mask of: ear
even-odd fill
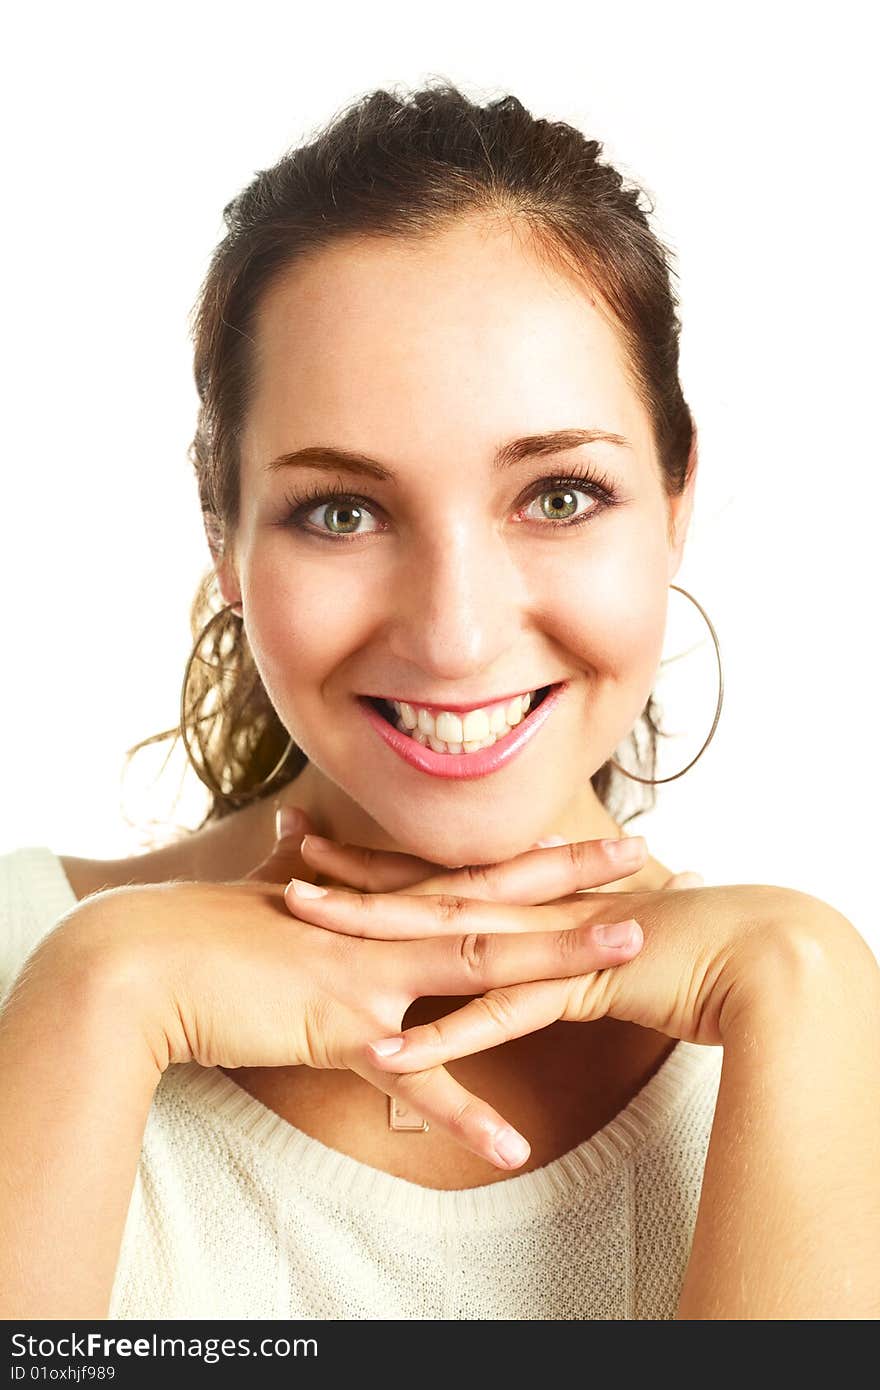
[[[696,422],[692,422],[694,427],[688,461],[685,486],[681,494],[668,500],[669,516],[669,526],[668,530],[669,546],[668,577],[670,581],[674,579],[680,567],[693,510],[695,487],[698,468],[698,438]]]
[[[224,547],[224,537],[222,524],[214,512],[203,511],[203,520],[205,532],[215,569],[219,588],[225,604],[233,605],[233,610],[238,616],[242,616],[240,589],[231,551],[227,552]]]

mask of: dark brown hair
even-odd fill
[[[200,403],[196,432],[189,453],[215,562],[239,520],[239,443],[252,394],[255,321],[259,305],[276,280],[302,255],[348,237],[429,237],[460,216],[510,219],[551,266],[580,280],[618,331],[632,384],[650,418],[666,496],[679,496],[686,484],[695,428],[678,379],[679,327],[670,251],[658,240],[639,201],[646,195],[599,158],[603,146],[568,124],[533,117],[512,94],[479,106],[448,82],[438,82],[406,95],[377,90],[351,104],[307,143],[292,149],[256,177],[223,209],[227,233],[215,249],[192,313],[195,379]],[[181,722],[188,759],[214,787],[202,826],[279,789],[301,772],[308,759],[295,745],[268,783],[290,739],[262,685],[239,617],[220,606],[213,567],[199,584],[189,615],[195,647]],[[642,776],[655,777],[657,738],[662,736],[653,694],[617,761]],[[618,774],[608,761],[591,778],[596,794],[614,815]],[[127,758],[150,743],[182,736],[179,727],[154,735],[128,750]],[[648,788],[648,806],[638,806],[627,819],[654,805],[655,792]],[[217,615],[203,641],[197,641],[210,617]]]

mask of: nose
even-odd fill
[[[445,682],[461,684],[471,678],[477,679],[483,674],[511,674],[505,656],[515,645],[524,620],[524,583],[502,538],[484,523],[462,521],[460,511],[455,523],[427,537],[420,535],[399,574],[396,593],[390,597],[389,646],[404,668],[408,667],[439,685]]]

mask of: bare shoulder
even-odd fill
[[[246,876],[267,854],[272,845],[266,843],[265,808],[252,807],[236,812],[195,832],[184,832],[182,838],[155,850],[121,859],[94,859],[59,854],[59,860],[78,901],[100,891],[123,886],[165,882],[177,879],[200,881],[226,881]],[[253,813],[261,811],[259,818]]]
[[[78,901],[98,892],[127,885],[153,883],[191,877],[185,867],[184,846],[175,844],[156,851],[114,860],[105,860],[63,855],[57,856],[74,894]]]

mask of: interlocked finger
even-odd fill
[[[303,859],[325,877],[374,894],[398,892],[410,886],[416,894],[459,893],[474,899],[501,900],[512,903],[541,903],[572,893],[612,883],[634,873],[647,859],[647,847],[643,837],[565,842],[549,848],[533,848],[505,861],[446,869],[414,856],[322,841],[310,835],[302,844]]]
[[[606,945],[596,933],[602,929],[594,925],[566,927],[552,931],[517,933],[487,932],[412,941],[399,953],[400,967],[407,974],[398,982],[412,991],[415,996],[482,994],[496,987],[531,981],[581,975],[605,968],[630,958],[641,945],[641,934],[637,924],[631,920],[616,925],[627,939]]]
[[[388,1072],[406,1073],[434,1066],[496,1046],[548,1026],[563,1016],[567,995],[567,981],[545,980],[490,991],[448,1015],[430,1023],[411,1027],[394,1037],[373,1040],[366,1048],[368,1059]]]
[[[392,893],[365,893],[308,887],[312,891],[302,897],[290,884],[285,891],[285,901],[293,915],[310,923],[354,936],[386,940],[406,940],[444,936],[463,931],[471,932],[518,933],[548,931],[583,920],[595,920],[600,911],[611,919],[619,912],[617,901],[621,895],[607,894],[573,895],[568,902],[530,905],[509,901],[496,901],[444,892],[431,895]]]
[[[441,1065],[399,1076],[387,1074],[376,1067],[374,1059],[368,1060],[363,1056],[350,1059],[349,1068],[388,1095],[398,1097],[425,1119],[433,1129],[444,1131],[470,1151],[505,1170],[520,1166],[529,1157],[530,1147],[527,1141],[513,1129],[493,1107],[466,1089]]]

